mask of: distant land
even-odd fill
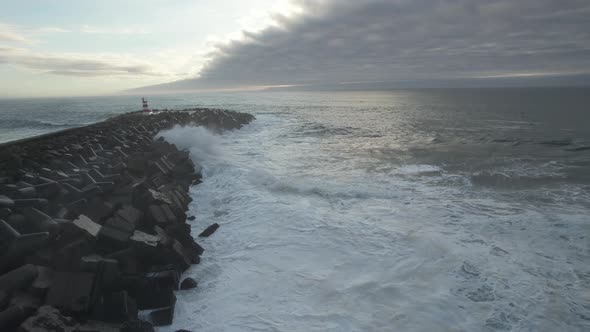
[[[123,91],[124,94],[137,94],[146,93],[155,94],[176,93],[200,91],[229,91],[252,90],[275,91],[360,91],[429,88],[480,88],[523,87],[581,87],[590,86],[590,74],[581,74],[579,75],[532,76],[502,77],[464,78],[420,80],[400,80],[384,82],[363,82],[329,83],[299,84],[291,85],[287,84],[259,86],[233,86],[227,82],[219,83],[211,83],[206,80],[197,78],[177,81],[169,83],[147,86]]]

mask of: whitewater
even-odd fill
[[[222,226],[213,236],[200,242],[207,249],[201,263],[186,273],[200,281],[198,290],[177,293],[178,300],[174,325],[161,331],[173,331],[181,328],[198,331],[580,331],[590,330],[590,253],[588,240],[590,207],[588,153],[567,150],[588,144],[588,131],[579,121],[576,107],[569,107],[570,119],[561,121],[534,93],[528,99],[520,94],[511,102],[509,93],[500,102],[494,96],[448,95],[425,94],[345,95],[330,99],[287,99],[267,104],[240,104],[233,107],[256,114],[257,120],[243,129],[218,135],[201,128],[185,127],[161,133],[167,140],[191,152],[191,157],[203,167],[203,183],[191,188],[192,202],[190,213],[198,217],[191,226],[196,234],[215,221]]]

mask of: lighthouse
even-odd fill
[[[143,112],[150,112],[150,109],[149,109],[147,100],[144,96],[142,99],[142,108]]]

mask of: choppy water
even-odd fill
[[[590,150],[579,149],[590,145],[589,89],[519,90],[440,90],[355,93],[285,93],[170,97],[163,106],[215,106],[254,113],[258,120],[242,129],[218,137],[200,128],[177,128],[162,135],[181,147],[191,149],[191,156],[204,165],[204,182],[192,190],[193,229],[196,233],[215,221],[222,226],[212,237],[202,241],[206,251],[201,263],[187,272],[201,282],[197,290],[179,292],[175,323],[165,331],[181,328],[204,331],[590,331]]]

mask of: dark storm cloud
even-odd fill
[[[437,0],[381,0],[327,1],[299,0],[306,13],[293,19],[277,17],[280,26],[269,28],[258,33],[249,33],[244,40],[218,46],[201,72],[201,79],[174,83],[168,87],[187,87],[200,85],[229,86],[327,83],[369,81],[420,80],[472,77],[549,74],[562,75],[587,73],[590,68],[590,2],[586,0]]]

